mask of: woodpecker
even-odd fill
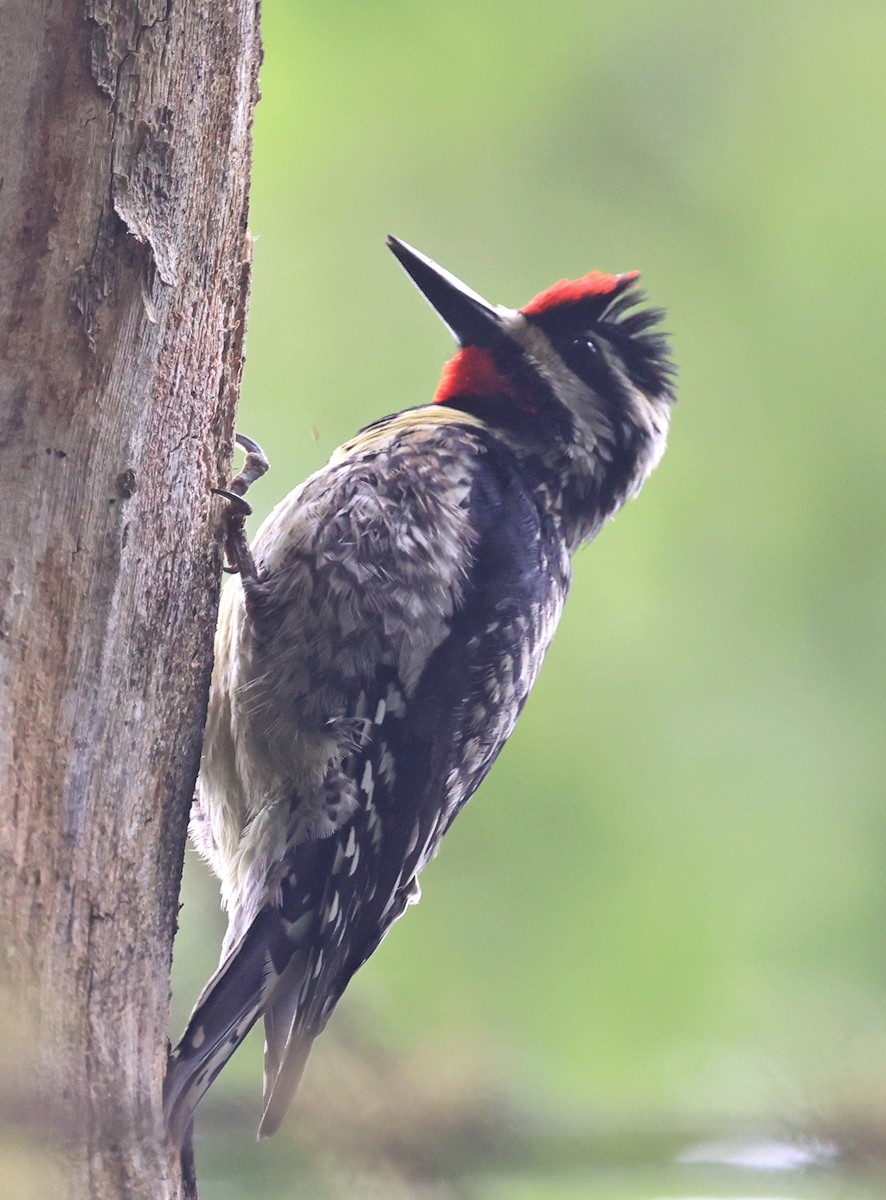
[[[392,236],[387,245],[457,340],[432,404],[406,409],[368,425],[280,503],[263,524],[250,551],[243,537],[228,538],[236,574],[223,591],[203,756],[191,822],[191,837],[218,876],[229,923],[219,968],[204,990],[170,1062],[164,1098],[170,1139],[180,1145],[201,1097],[259,1016],[265,1027],[264,1109],[258,1135],[275,1132],[302,1076],[308,1054],[350,979],[409,905],[419,900],[419,876],[453,819],[482,781],[514,727],[558,623],[570,580],[572,555],[640,488],[663,454],[673,396],[673,371],[659,311],[644,307],[635,272],[615,275],[598,272],[555,283],[518,310],[492,305],[426,256]],[[249,467],[227,493],[234,503],[262,467],[256,446],[244,439]]]

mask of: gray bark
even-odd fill
[[[0,34],[0,675],[0,958],[6,1019],[0,1025],[0,1116],[18,1125],[22,1140],[60,1153],[66,1194],[73,1200],[177,1196],[182,1185],[159,1132],[170,963],[187,816],[199,755],[218,588],[224,506],[208,490],[228,477],[251,261],[246,227],[252,119],[260,54],[256,0],[6,0]]]

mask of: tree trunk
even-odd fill
[[[61,1148],[66,1194],[72,1198],[175,1197],[181,1182],[161,1136],[160,1097],[165,1062],[169,972],[187,816],[198,763],[217,599],[224,506],[208,489],[227,480],[240,371],[251,256],[246,226],[252,118],[260,53],[257,0],[6,0],[0,49],[0,527],[0,967],[16,1016],[0,1028],[0,1117],[17,1122],[23,1141]]]

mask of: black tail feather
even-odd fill
[[[164,1109],[168,1136],[173,1145],[180,1146],[191,1123],[197,1105],[213,1081],[261,1014],[267,999],[272,969],[269,953],[266,913],[261,913],[245,935],[227,956],[198,999],[183,1036],[171,1056],[164,1088]]]

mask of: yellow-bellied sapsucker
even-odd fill
[[[520,310],[492,306],[421,253],[391,237],[389,247],[459,342],[431,405],[408,409],[369,425],[277,506],[265,523],[223,595],[203,757],[191,835],[219,877],[230,922],[219,968],[204,990],[172,1059],[165,1092],[170,1136],[180,1142],[201,1096],[260,1015],[266,1032],[264,1108],[260,1134],[274,1133],[299,1082],[308,1053],[352,976],[419,892],[418,877],[457,813],[482,781],[514,727],[557,625],[569,583],[571,556],[642,484],[663,453],[672,398],[672,372],[658,312],[640,307],[635,275],[595,273],[553,285]]]

